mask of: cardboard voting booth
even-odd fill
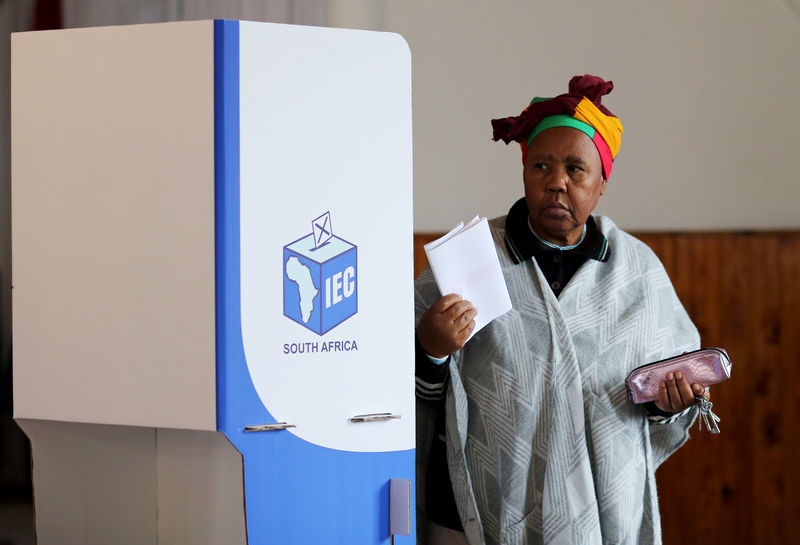
[[[39,544],[147,543],[354,544],[413,543],[414,435],[411,93],[410,53],[403,39],[395,34],[232,21],[201,21],[14,34],[12,38],[12,186],[15,417],[31,439],[37,531]]]

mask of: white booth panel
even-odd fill
[[[158,532],[158,545],[247,545],[242,456],[222,433],[189,430],[157,429]]]
[[[216,430],[215,362],[213,21],[204,21],[14,34],[12,38],[12,188],[15,417],[206,430]]]
[[[156,431],[151,428],[97,425],[20,419],[19,424],[31,440],[37,540],[38,545],[135,545],[157,542],[157,528]]]
[[[88,424],[19,419],[19,424],[31,440],[34,490],[36,500],[37,538],[38,545],[139,545],[145,543],[168,545],[246,545],[242,457],[223,435],[215,432]]]
[[[297,425],[288,431],[313,444],[340,450],[364,452],[397,451],[414,448],[413,302],[411,79],[411,56],[405,40],[395,34],[260,23],[240,23],[240,192],[242,340],[252,383],[273,418]],[[354,425],[348,418],[371,413],[390,413],[401,418],[372,426]]]

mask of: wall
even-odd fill
[[[11,256],[10,151],[10,41],[8,37],[10,32],[31,28],[33,13],[28,2],[0,2],[0,32],[7,38],[0,41],[0,499],[30,496],[29,457],[27,440],[11,418],[12,400],[11,379]],[[0,531],[0,542],[5,537]]]
[[[339,0],[330,3],[331,24],[391,30],[403,34],[411,46],[414,70],[415,191],[415,229],[419,232],[442,231],[477,213],[491,217],[505,212],[522,190],[519,148],[491,142],[490,118],[517,115],[533,95],[550,96],[564,92],[573,74],[594,73],[615,81],[616,89],[605,101],[627,128],[609,188],[598,209],[626,228],[637,230],[777,229],[800,227],[796,204],[800,197],[800,186],[792,175],[792,159],[800,145],[800,112],[795,97],[800,81],[797,60],[800,55],[800,1],[796,0],[636,2],[631,0],[546,2],[511,0],[505,2],[398,0],[374,1],[367,11],[353,8],[364,3]]]

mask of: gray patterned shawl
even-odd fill
[[[612,251],[608,263],[590,260],[581,267],[556,299],[538,267],[531,260],[517,265],[509,258],[503,242],[505,218],[491,220],[492,231],[514,310],[490,323],[450,360],[451,377],[446,396],[446,438],[451,481],[466,534],[472,545],[508,545],[661,544],[660,526],[654,473],[659,464],[688,439],[688,429],[696,415],[694,409],[671,425],[650,424],[642,407],[633,405],[627,398],[624,383],[627,373],[638,365],[698,348],[700,337],[678,299],[662,265],[646,245],[616,227],[610,219],[596,215],[597,225],[609,240]],[[440,294],[429,269],[416,282],[417,319]],[[432,421],[429,405],[420,403],[418,445],[420,465],[424,468]],[[424,486],[424,472],[418,472],[419,486]]]

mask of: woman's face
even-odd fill
[[[548,241],[561,246],[574,244],[579,240],[586,221],[605,190],[606,182],[603,176],[600,156],[594,144],[585,133],[570,127],[554,127],[544,131],[535,137],[528,148],[523,174],[525,193],[531,224],[538,235]]]

